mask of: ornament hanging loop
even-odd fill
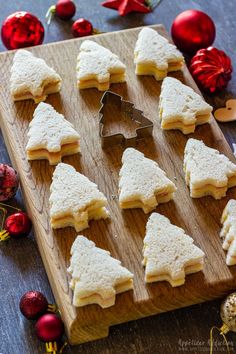
[[[58,346],[57,348],[57,343],[55,342],[50,342],[46,343],[46,353],[57,354]]]
[[[45,17],[47,21],[47,25],[49,26],[51,22],[51,20],[53,16],[56,12],[56,7],[57,6],[53,5],[50,7],[49,8],[45,16]]]
[[[7,241],[10,237],[9,232],[7,230],[3,229],[3,228],[5,221],[7,213],[7,210],[5,208],[0,206],[0,212],[2,212],[3,216],[2,215],[2,220],[0,234],[0,241]],[[0,203],[0,204],[4,205],[6,204]]]
[[[225,334],[230,331],[229,330],[228,326],[225,324],[223,324],[221,328],[214,326],[211,328],[210,333],[210,354],[213,354],[213,332],[215,328],[220,334],[221,335],[222,335],[227,348],[227,353],[230,354],[230,352],[229,345],[227,339],[225,335]]]
[[[55,354],[62,354],[64,349],[67,345],[67,342],[64,342],[63,346],[62,346],[59,351],[57,343],[56,341],[52,342],[48,342],[44,345],[46,345],[46,354],[48,353]]]
[[[58,309],[56,304],[48,304],[48,311],[53,313],[57,313]]]

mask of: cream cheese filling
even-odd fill
[[[125,81],[125,72],[121,72],[123,73],[117,73],[111,74],[109,80],[105,82],[99,82],[98,80],[94,79],[82,80],[78,80],[78,88],[83,89],[90,88],[94,88],[94,87],[100,90],[105,90],[109,88],[110,84],[115,83],[121,83]]]
[[[202,115],[196,116],[196,121],[193,123],[189,124],[185,124],[179,118],[172,118],[170,121],[168,118],[168,121],[162,118],[162,117],[160,114],[161,120],[161,125],[162,129],[168,130],[177,129],[181,130],[184,134],[188,134],[194,132],[196,126],[204,124],[208,122],[210,118],[210,114],[205,114],[207,115]]]
[[[27,150],[27,156],[28,160],[35,160],[48,159],[50,163],[56,163],[60,162],[62,157],[67,155],[71,155],[80,152],[80,145],[79,141],[75,141],[77,142],[70,143],[66,143],[61,146],[61,150],[57,152],[51,152],[46,149],[31,150]]]
[[[182,285],[185,281],[185,278],[183,277],[173,279],[168,273],[161,273],[157,274],[146,274],[145,279],[146,282],[148,283],[160,281],[168,281],[173,287]],[[185,275],[186,275],[198,272],[202,270],[203,268],[203,260],[201,260],[196,263],[189,265],[184,268]]]
[[[155,208],[158,204],[163,203],[170,201],[173,197],[174,190],[170,190],[169,191],[161,192],[155,194],[156,199],[155,203],[146,203],[146,204],[141,201],[142,200],[136,199],[138,200],[133,199],[133,200],[120,201],[119,204],[122,209],[141,208],[142,208],[145,213],[148,213]]]
[[[85,306],[91,304],[99,304],[102,308],[106,308],[114,305],[115,303],[115,294],[106,298],[101,296],[99,293],[95,293],[88,296],[81,297],[77,297],[76,295],[76,291],[75,290],[74,295],[73,302],[74,306]],[[133,281],[134,280],[130,279],[128,280],[123,282],[116,285],[114,286],[116,294],[118,294],[133,289]]]
[[[167,74],[168,71],[177,71],[181,69],[183,65],[183,61],[178,61],[180,62],[174,62],[168,63],[168,68],[164,69],[157,68],[154,64],[149,64],[137,63],[136,66],[136,74],[139,75],[153,75],[157,78],[164,78]]]
[[[13,94],[13,97],[14,101],[24,100],[31,99],[32,99],[36,102],[34,103],[38,103],[45,100],[48,94],[56,93],[60,90],[61,86],[61,81],[57,81],[55,82],[47,83],[46,85],[42,84],[43,91],[41,95],[37,96],[35,96],[29,91],[24,91]]]

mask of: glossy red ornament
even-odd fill
[[[27,12],[20,11],[12,14],[6,18],[2,25],[1,32],[1,37],[3,42],[7,49],[16,49],[21,48],[38,45],[42,43],[44,38],[44,28],[42,24],[37,17]]]
[[[176,46],[183,52],[192,55],[196,53],[198,49],[206,48],[212,44],[215,38],[215,26],[213,20],[205,13],[201,11],[195,10],[188,10],[179,14],[175,19],[172,25],[171,32],[173,40]]]
[[[62,321],[57,315],[53,314],[46,314],[41,317],[37,321],[35,326],[36,334],[39,339],[44,342],[51,342],[59,340],[62,336],[64,332],[64,325]]]
[[[57,16],[61,19],[64,20],[68,20],[72,18],[75,15],[76,9],[75,3],[71,0],[58,0],[55,11]]]
[[[87,20],[83,18],[80,18],[73,23],[72,28],[72,33],[74,37],[81,37],[91,35],[93,32],[93,27],[90,21]]]
[[[48,307],[48,303],[46,298],[41,292],[37,291],[28,291],[21,297],[19,305],[21,313],[28,319],[31,320],[39,318],[42,315],[46,312]]]
[[[5,229],[9,232],[10,236],[17,238],[26,236],[30,233],[32,225],[31,221],[27,214],[21,211],[19,211],[7,217],[5,223]]]
[[[214,93],[223,90],[227,85],[231,78],[233,69],[230,58],[225,54],[225,52],[213,47],[208,48],[199,50],[196,54],[191,60],[189,68],[192,75],[199,87],[203,90],[208,93]]]
[[[48,20],[48,24],[50,24],[52,16],[55,14],[61,19],[64,20],[70,20],[74,15],[76,11],[76,7],[74,2],[71,0],[58,0],[56,4],[57,5],[52,5],[48,10],[46,14],[46,19]]]
[[[152,10],[147,6],[145,4],[145,0],[108,0],[104,2],[101,5],[107,8],[119,10],[118,11],[121,16],[124,16],[131,12],[139,12],[144,13],[148,13]]]
[[[6,164],[0,164],[0,201],[6,201],[11,198],[16,194],[19,184],[19,180],[18,175],[16,170],[10,166]]]

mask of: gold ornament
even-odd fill
[[[215,328],[222,336],[225,342],[227,348],[227,352],[230,353],[230,350],[229,345],[227,341],[226,334],[230,331],[236,332],[236,292],[232,293],[232,294],[228,295],[221,305],[220,314],[223,324],[220,328],[215,326],[212,327],[210,333],[210,354],[214,353],[213,352],[213,332]]]
[[[223,302],[221,306],[221,310],[220,312],[221,318],[224,324],[221,328],[224,326],[223,331],[224,329],[224,333],[226,333],[230,331],[236,332],[236,291],[228,296],[227,297]]]

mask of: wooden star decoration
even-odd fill
[[[118,10],[119,14],[122,16],[124,16],[131,12],[135,12],[148,13],[152,10],[151,9],[145,5],[145,0],[108,0],[104,2],[101,5],[105,7]]]

